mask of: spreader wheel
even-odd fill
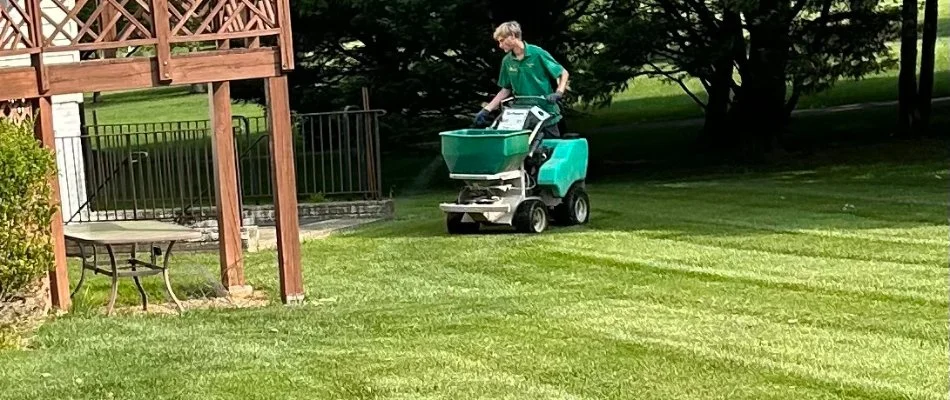
[[[558,224],[567,225],[575,225],[586,224],[590,218],[590,201],[589,196],[583,186],[575,184],[569,190],[563,199],[562,203],[556,206],[553,211],[554,217]]]
[[[514,226],[519,232],[526,233],[541,233],[548,227],[548,218],[547,207],[539,200],[526,200],[518,206],[514,219]]]

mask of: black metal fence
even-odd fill
[[[61,167],[61,179],[67,180],[63,186],[77,204],[65,207],[69,215],[63,215],[67,222],[148,219],[166,219],[183,220],[212,217],[215,198],[212,139],[210,121],[182,121],[180,122],[97,125],[85,126],[81,137],[57,138]],[[378,199],[382,197],[378,119],[385,113],[380,110],[346,110],[338,112],[300,114],[293,117],[294,155],[299,200],[305,202],[338,199]],[[270,135],[266,118],[235,117],[232,121],[235,143],[240,196],[243,204],[269,204],[273,198]]]

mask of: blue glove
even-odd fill
[[[548,102],[554,103],[558,102],[562,97],[563,96],[559,93],[555,92],[555,93],[550,94],[546,97]]]
[[[489,111],[483,108],[476,114],[475,119],[475,123],[479,125],[483,125],[487,123],[487,120],[489,116]]]

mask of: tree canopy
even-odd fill
[[[894,66],[897,61],[886,44],[900,35],[900,4],[876,0],[533,0],[514,3],[497,0],[357,0],[347,1],[305,0],[295,3],[293,19],[298,70],[291,75],[293,107],[299,111],[325,110],[360,104],[360,86],[371,88],[372,106],[388,110],[387,119],[397,137],[432,131],[448,124],[459,125],[459,115],[472,114],[497,91],[496,81],[502,53],[492,38],[493,28],[503,21],[516,20],[522,24],[526,41],[546,48],[572,72],[568,104],[607,105],[614,93],[626,89],[632,78],[641,75],[661,76],[678,83],[690,78],[701,80],[704,90],[695,94],[682,85],[706,114],[706,140],[728,146],[742,142],[768,146],[779,136],[800,96],[825,90],[843,78],[858,78]],[[261,85],[244,85],[234,89],[235,97],[262,100]]]

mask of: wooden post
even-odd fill
[[[363,135],[366,142],[366,154],[367,190],[372,193],[374,198],[382,191],[377,188],[375,166],[375,147],[373,131],[373,120],[370,114],[369,92],[367,87],[362,87],[363,117]]]
[[[231,121],[232,117],[230,87],[230,82],[217,82],[210,85],[209,96],[213,136],[212,143],[217,216],[219,235],[219,247],[221,270],[221,282],[228,290],[237,289],[245,285],[243,262],[243,252],[240,235],[241,217],[236,166],[235,144]]]
[[[294,153],[289,98],[287,77],[284,75],[266,79],[267,114],[270,131],[271,165],[271,173],[274,190],[274,200],[276,221],[279,276],[282,302],[286,304],[300,302],[304,299],[304,295],[302,278],[296,181],[294,162]]]
[[[278,4],[278,13],[277,18],[281,32],[279,36],[279,46],[281,62],[281,66],[284,71],[289,71],[295,68],[294,52],[292,32],[291,13],[291,9],[290,0],[281,0]]]
[[[31,54],[31,64],[35,69],[38,92],[42,95],[48,94],[49,90],[48,68],[43,57],[43,51],[46,46],[46,39],[43,32],[43,12],[40,4],[42,0],[30,0],[27,3],[32,20],[30,34],[35,48],[39,48],[42,52]]]
[[[97,2],[98,7],[100,7],[102,11],[98,20],[99,20],[100,27],[107,27],[113,19],[115,19],[118,12],[114,6],[106,0],[101,0]],[[114,23],[111,28],[103,30],[99,33],[102,42],[113,42],[117,40],[117,29]],[[104,49],[99,51],[103,59],[109,59],[116,58],[117,53],[117,49]]]
[[[58,171],[53,173],[49,180],[51,188],[51,202],[55,208],[51,221],[51,232],[54,255],[54,268],[49,274],[52,306],[61,310],[69,310],[71,303],[66,258],[65,243],[59,184]],[[48,96],[34,99],[34,115],[36,122],[34,129],[36,139],[41,142],[42,146],[55,153],[56,149],[53,122],[52,98]]]
[[[168,4],[168,0],[152,0],[153,29],[155,33],[157,41],[156,48],[159,76],[159,80],[164,81],[168,81],[173,79],[170,63],[171,56],[169,15]]]

